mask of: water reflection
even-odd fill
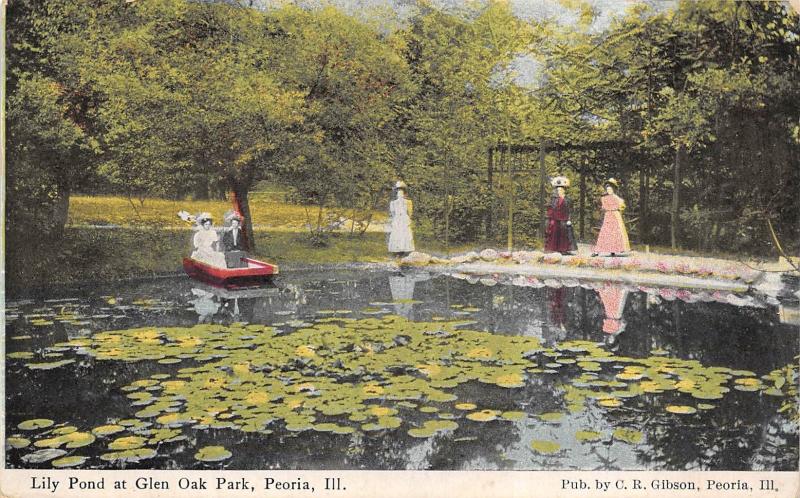
[[[281,303],[286,302],[292,302],[296,305],[302,302],[301,296],[294,287],[289,287],[282,290],[276,287],[267,287],[238,290],[231,290],[205,285],[201,287],[197,286],[191,289],[188,303],[197,315],[197,323],[229,323],[239,321],[261,323],[269,318],[271,313],[278,306],[277,299],[282,294],[290,296],[294,299],[283,299]]]
[[[428,272],[415,272],[411,273],[400,273],[389,276],[389,284],[394,308],[396,313],[401,316],[408,318],[412,318],[414,291],[417,283],[430,280],[431,276]]]
[[[610,345],[616,343],[616,337],[624,331],[626,323],[623,319],[625,307],[628,297],[628,290],[620,286],[608,284],[596,290],[603,305],[605,316],[602,323],[602,330],[606,335],[605,342]]]

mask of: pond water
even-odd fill
[[[779,323],[776,309],[746,296],[618,286],[605,283],[364,270],[293,271],[281,275],[274,288],[226,292],[181,277],[50,290],[33,298],[10,297],[6,311],[6,464],[14,468],[438,469],[725,470],[798,470],[797,370],[798,340],[796,327]]]

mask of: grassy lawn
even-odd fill
[[[205,200],[201,201],[181,200],[146,199],[142,205],[135,199],[131,203],[127,198],[115,196],[72,196],[70,200],[68,224],[72,226],[99,225],[134,226],[187,226],[177,216],[177,212],[183,210],[193,214],[209,211],[215,219],[215,224],[221,224],[225,212],[232,209],[232,202],[219,200]],[[289,231],[303,231],[306,223],[307,207],[283,202],[282,196],[257,192],[250,195],[250,207],[254,225]],[[375,211],[372,216],[376,223],[386,222],[387,213],[380,211]],[[309,207],[308,214],[316,221],[317,212],[315,207]],[[329,210],[323,213],[333,213]]]

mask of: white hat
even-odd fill
[[[213,220],[213,218],[211,214],[207,212],[203,212],[199,214],[195,216],[195,218],[198,224],[202,224],[204,221],[209,220],[209,221]]]
[[[551,179],[551,185],[554,187],[563,187],[565,188],[570,186],[570,182],[569,179],[564,176],[558,176]]]

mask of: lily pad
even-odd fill
[[[14,448],[18,449],[20,448],[24,448],[30,445],[31,441],[29,439],[22,437],[6,437],[6,446],[10,448]]]
[[[48,461],[62,456],[68,453],[64,450],[51,448],[39,450],[24,456],[21,458],[23,462],[30,463],[40,463]]]
[[[613,433],[613,438],[622,441],[627,442],[631,444],[639,444],[643,438],[643,434],[639,431],[627,428],[617,428]]]
[[[553,412],[550,412],[539,415],[540,419],[547,422],[556,422],[560,421],[563,417],[564,413]]]
[[[197,460],[207,462],[216,462],[225,460],[231,457],[232,453],[227,450],[222,446],[207,446],[200,449],[193,457]]]
[[[550,454],[557,453],[560,449],[560,445],[554,441],[544,440],[532,440],[530,444],[531,449],[541,454]]]
[[[111,424],[107,425],[102,425],[91,430],[93,435],[100,436],[106,436],[120,432],[124,431],[126,429],[122,425]]]
[[[497,419],[499,412],[494,410],[485,409],[480,411],[474,412],[467,415],[466,418],[474,421],[483,422],[487,422],[492,421]]]
[[[697,412],[697,409],[691,406],[679,405],[669,405],[665,408],[669,413],[682,414],[693,414]]]
[[[114,462],[126,462],[135,463],[156,456],[156,451],[150,448],[137,448],[135,449],[131,449],[107,453],[100,456],[102,460]]]
[[[575,436],[578,441],[587,442],[600,440],[601,433],[594,431],[590,431],[580,430],[576,432]]]
[[[147,443],[147,439],[142,437],[136,436],[129,436],[116,439],[108,445],[109,449],[114,450],[125,450],[141,448]]]
[[[32,419],[20,423],[17,427],[22,430],[35,430],[52,426],[54,423],[54,421],[49,419]]]
[[[48,370],[53,369],[69,364],[73,363],[76,361],[73,359],[60,360],[60,361],[44,363],[28,363],[24,365],[30,369],[39,370]]]
[[[53,460],[51,463],[52,466],[58,468],[65,468],[78,466],[84,463],[88,458],[84,456],[69,456]]]
[[[448,420],[429,420],[424,423],[423,427],[410,429],[407,433],[413,437],[422,438],[431,437],[440,432],[445,432],[454,430],[459,426],[456,422]]]

